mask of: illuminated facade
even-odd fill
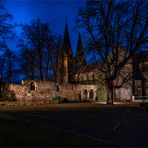
[[[103,76],[98,70],[99,67],[101,67],[101,63],[89,64],[88,65],[83,51],[83,47],[81,37],[79,33],[77,48],[75,58],[72,51],[67,22],[66,24],[63,43],[62,47],[59,52],[58,57],[57,79],[56,83],[49,81],[37,81],[27,80],[23,81],[21,85],[16,85],[11,84],[3,88],[3,92],[6,97],[20,101],[27,102],[48,102],[52,101],[52,98],[56,96],[60,96],[61,98],[65,98],[71,101],[89,100],[90,101],[102,100],[103,97],[105,102],[107,96],[105,87],[101,86],[97,83]],[[125,100],[131,101],[134,97],[134,101],[139,98],[144,96],[148,96],[148,53],[147,51],[140,54],[136,54],[136,56],[125,65],[121,73],[125,76],[130,72],[132,73],[132,78],[120,88],[115,90],[116,98],[119,100]],[[119,84],[121,79],[119,76]],[[116,79],[114,83],[116,83]]]

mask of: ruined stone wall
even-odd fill
[[[7,98],[13,99],[11,98],[16,98],[17,101],[22,102],[34,102],[47,103],[52,101],[53,99],[53,97],[58,96],[62,98],[66,98],[69,101],[91,100],[93,101],[97,100],[96,96],[98,97],[99,94],[96,94],[97,90],[97,85],[93,84],[94,85],[78,84],[58,84],[48,81],[37,81],[25,80],[27,81],[23,81],[22,84],[18,85],[14,84],[7,85],[7,87],[5,87],[6,92],[5,95]],[[131,99],[132,93],[131,87],[125,87],[116,90],[116,97],[120,99],[121,100],[126,100]]]
[[[88,100],[86,99],[90,100],[88,99],[95,100],[96,98],[96,92],[97,86],[95,85],[90,85],[74,84],[62,84],[61,87],[61,92],[62,96],[66,98],[70,98],[74,100],[76,99],[77,100],[81,99],[82,100]],[[93,90],[93,95],[92,93],[93,97],[91,99],[90,95],[90,91],[92,92]]]
[[[90,100],[95,100],[96,96],[96,86],[94,85],[89,85],[71,84],[61,84],[59,85],[55,83],[48,81],[37,81],[25,80],[27,81],[22,81],[22,84],[20,85],[12,84],[8,85],[7,90],[7,97],[11,98],[15,96],[16,100],[22,102],[50,102],[54,96],[59,96],[63,98],[65,98],[69,101],[83,100],[87,100],[92,99]]]

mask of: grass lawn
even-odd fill
[[[26,147],[33,146],[37,147],[52,146],[94,146],[108,146],[108,144],[103,143],[96,140],[80,136],[66,133],[53,130],[49,129],[45,127],[39,127],[35,125],[29,124],[24,123],[12,120],[0,118],[0,146],[3,147],[7,146],[16,147],[20,147],[24,146]]]

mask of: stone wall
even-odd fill
[[[115,90],[116,96],[116,98],[122,101],[128,100],[131,101],[132,99],[132,89],[130,88],[122,88]]]
[[[96,85],[89,85],[71,84],[58,84],[48,81],[37,81],[25,80],[27,81],[22,81],[22,84],[20,85],[12,84],[8,85],[5,89],[7,93],[5,93],[5,96],[8,98],[13,99],[11,98],[16,98],[17,101],[28,102],[50,102],[54,96],[59,96],[63,98],[65,98],[69,101],[86,100],[95,100],[96,98]]]
[[[5,94],[5,97],[11,99],[9,100],[13,100],[15,99],[20,102],[34,102],[47,103],[52,101],[53,97],[58,96],[62,98],[66,98],[69,101],[91,100],[93,101],[98,100],[102,100],[102,96],[102,92],[98,91],[97,85],[93,84],[92,85],[80,84],[57,84],[50,81],[36,81],[26,80],[21,82],[23,83],[19,85],[14,84],[6,85],[4,89],[5,91],[4,96]],[[131,87],[124,87],[126,88],[121,88],[116,90],[115,92],[116,94],[116,98],[120,99],[121,100],[131,100],[132,94],[132,92]],[[103,90],[103,96],[104,97],[106,97],[108,96],[104,94],[105,93],[107,92]],[[103,99],[105,102],[106,98],[105,98]]]

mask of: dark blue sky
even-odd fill
[[[61,34],[59,35],[64,35],[65,24],[66,20],[66,15],[67,17],[69,30],[72,47],[74,52],[76,48],[78,35],[78,30],[75,30],[74,28],[75,22],[75,18],[77,14],[79,8],[84,6],[85,4],[85,0],[7,0],[5,6],[8,10],[13,16],[15,22],[18,23],[30,23],[31,20],[35,19],[40,17],[43,21],[49,22],[52,30],[55,32]],[[15,28],[15,31],[19,36],[20,30],[19,28]],[[13,51],[12,46],[14,49],[14,46],[13,45],[10,47]],[[12,43],[9,45],[13,44],[14,43]]]

